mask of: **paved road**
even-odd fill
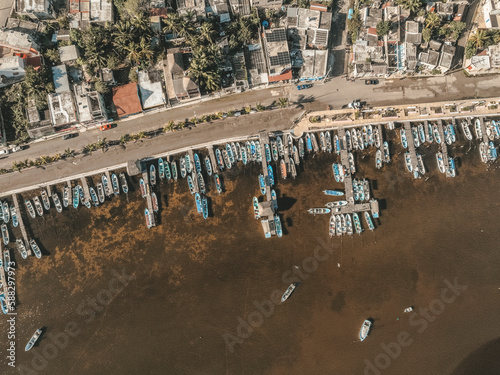
[[[4,27],[6,25],[7,19],[10,16],[13,4],[14,4],[14,0],[0,0],[0,27]]]

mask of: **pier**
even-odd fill
[[[379,149],[381,150],[383,157],[383,164],[385,161],[383,150],[383,145],[384,141],[383,132],[382,124],[380,122],[377,126],[378,128],[380,140],[380,145]]]
[[[408,151],[410,155],[410,158],[412,166],[414,170],[417,168],[418,164],[417,156],[416,151],[415,145],[410,122],[404,122],[403,125],[405,129],[407,139],[408,147]],[[417,136],[419,136],[418,133]]]
[[[153,208],[151,195],[149,183],[148,172],[147,167],[145,163],[141,163],[141,170],[143,181],[144,179],[146,194],[146,200],[148,208],[150,215],[151,225],[152,227],[156,226],[154,212]]]
[[[269,185],[269,181],[267,161],[265,153],[265,144],[269,144],[269,136],[267,132],[263,131],[262,131],[260,132],[259,133],[259,140],[261,147],[262,161],[262,165],[264,180],[266,184],[266,198],[269,202],[271,199],[271,188]],[[273,177],[277,180],[278,170],[273,171],[277,175]]]
[[[112,196],[113,192],[112,187],[112,182],[109,171],[107,168],[104,172],[108,180],[108,188],[106,192],[105,190],[105,193],[108,197]]]
[[[219,173],[219,170],[218,163],[216,159],[214,151],[213,146],[207,146],[207,149],[209,153],[209,157],[212,165],[212,169],[213,173]]]
[[[50,184],[46,186],[48,196],[49,196],[50,199],[52,195],[51,189],[51,186]]]
[[[480,120],[482,135],[483,139],[482,139],[484,143],[489,144],[489,139],[487,135],[486,128],[484,121],[484,117],[482,116],[477,118]]]
[[[354,203],[354,196],[352,180],[352,176],[350,172],[350,168],[345,166],[349,166],[348,153],[347,149],[345,146],[344,142],[340,142],[341,146],[340,147],[340,151],[341,163],[347,173],[345,173],[344,179],[346,200],[349,202],[348,206],[350,206],[352,201]],[[338,128],[338,134],[339,140],[345,139],[345,128]]]
[[[87,181],[85,176],[82,176],[80,180],[81,180],[82,185],[84,192],[85,198],[87,201],[91,201],[91,198],[89,189]]]
[[[23,217],[20,205],[19,204],[18,199],[16,194],[13,194],[12,197],[13,202],[16,209],[16,211],[18,219],[19,226],[24,240],[28,254],[29,255],[31,255],[31,248],[29,245],[29,238],[24,224]]]

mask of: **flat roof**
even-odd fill
[[[150,74],[146,71],[140,71],[138,74],[138,80],[140,92],[142,103],[143,109],[159,106],[165,104],[165,97],[162,86],[161,72],[156,72],[156,75],[160,77],[161,81],[155,81],[151,79]]]
[[[70,89],[68,77],[66,67],[64,64],[52,67],[53,79],[54,84],[56,93],[62,93],[60,92],[70,91]]]

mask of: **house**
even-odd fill
[[[298,8],[287,8],[287,19],[288,33],[294,41],[294,44],[299,45],[299,49],[314,48],[325,49],[328,45],[329,34],[331,29],[332,15],[330,12],[321,12],[317,10]]]
[[[84,82],[83,83],[77,84],[73,86],[76,105],[78,112],[78,119],[80,123],[99,122],[107,120],[107,114],[106,114],[104,102],[101,96],[97,91],[91,90],[90,85]]]
[[[435,51],[439,51],[441,49],[442,43],[435,40],[430,40],[429,43],[429,48]]]
[[[6,30],[10,30],[15,31],[34,36],[37,31],[43,27],[38,23],[11,17],[7,19],[7,23],[5,27]]]
[[[48,0],[16,0],[16,13],[21,16],[26,16],[33,20],[42,20],[55,19],[55,13],[50,1]]]
[[[405,65],[407,70],[411,70],[411,71],[415,70],[418,61],[417,60],[417,48],[415,44],[409,43],[404,43],[404,47],[405,53],[404,52],[405,60]]]
[[[186,15],[188,10],[189,11],[193,12],[197,15],[200,16],[204,16],[205,14],[205,0],[176,0],[177,8],[177,12],[181,15]]]
[[[457,10],[453,19],[453,21],[460,22],[462,22],[465,18],[466,13],[467,9],[467,4],[459,4]]]
[[[229,14],[229,6],[227,0],[208,0],[210,12],[214,14],[215,15]]]
[[[499,68],[500,66],[500,45],[496,44],[488,47],[488,54],[490,57],[491,67],[494,68]]]
[[[328,9],[327,5],[315,3],[311,3],[310,5],[310,9],[313,10],[317,10],[323,12],[327,12],[328,10]]]
[[[12,30],[4,30],[0,29],[0,47],[2,47],[1,52],[3,57],[7,55],[15,55],[19,56],[23,58],[28,58],[35,57],[40,55],[40,48],[39,46],[30,35],[20,32]]]
[[[383,20],[383,10],[369,7],[364,7],[366,8],[361,9],[361,18],[365,27],[373,27],[375,28],[378,24],[380,22]]]
[[[124,85],[113,88],[113,102],[115,106],[118,117],[126,117],[131,115],[136,114],[142,111],[141,103],[138,94],[138,88],[136,83],[131,83]]]
[[[430,70],[435,69],[438,64],[440,55],[440,53],[436,51],[430,49],[426,52],[421,52],[419,56],[418,63],[426,69]]]
[[[104,24],[108,22],[112,23],[114,18],[113,11],[113,4],[111,0],[69,0],[69,10],[70,28],[87,28],[92,23]]]
[[[302,56],[304,61],[303,66],[300,72],[300,80],[318,80],[323,79],[326,75],[327,71],[328,55],[328,51],[320,50],[302,50]]]
[[[442,17],[447,20],[451,20],[453,16],[454,12],[454,3],[452,2],[437,2],[435,3],[436,7],[436,13]]]
[[[234,15],[245,16],[250,15],[251,11],[251,7],[250,0],[229,0],[230,7],[233,14]]]
[[[251,0],[251,6],[254,8],[271,8],[278,9],[282,7],[283,1],[284,0]]]
[[[406,43],[410,43],[416,45],[421,44],[422,40],[422,34],[420,31],[420,25],[418,22],[412,21],[408,21],[406,22],[405,35],[405,41]]]
[[[283,28],[277,28],[275,29],[268,29],[264,30],[262,37],[265,50],[266,60],[269,78],[269,82],[275,82],[288,80],[292,79],[291,62],[286,34],[286,30]]]
[[[486,54],[481,53],[480,55],[476,55],[472,57],[470,61],[470,65],[468,68],[469,71],[476,70],[474,71],[489,70],[491,67],[490,57]],[[487,51],[482,51],[485,52]]]
[[[25,69],[24,60],[17,56],[10,56],[8,57],[0,58],[0,88],[20,81],[24,79],[25,75]]]
[[[166,101],[165,96],[163,90],[162,83],[163,79],[161,71],[139,71],[138,76],[138,83],[142,106],[145,109],[156,107],[161,105],[165,105]]]
[[[53,126],[56,127],[72,124],[77,122],[77,118],[72,95],[71,91],[66,91],[62,92],[59,92],[48,94],[48,103],[51,121]]]
[[[28,105],[26,109],[26,114],[28,121],[27,131],[30,137],[34,139],[40,138],[54,133],[54,129],[52,125],[50,114],[50,110],[43,111],[39,111],[36,106],[34,99],[28,100]]]
[[[167,58],[163,61],[164,73],[167,95],[169,101],[178,101],[186,99],[198,98],[202,96],[199,87],[185,72],[188,63],[189,53],[185,53],[179,48],[170,48],[167,52]]]
[[[53,40],[54,44],[55,43],[59,41],[70,41],[70,31],[66,29],[62,29],[60,30],[56,30],[55,33],[55,41]]]
[[[73,62],[77,60],[80,57],[79,52],[76,46],[74,45],[67,45],[69,46],[64,46],[59,48],[60,61],[63,63]]]
[[[248,68],[249,76],[249,82],[251,86],[257,86],[261,84],[266,84],[269,82],[268,77],[265,59],[264,52],[261,44],[252,44],[245,47],[246,64]]]
[[[500,28],[500,0],[485,0],[483,7],[483,14],[486,28]]]
[[[383,9],[384,21],[391,22],[391,27],[388,34],[387,38],[389,42],[398,43],[402,41],[401,28],[401,22],[405,17],[401,14],[403,9],[399,6],[388,6]]]
[[[62,64],[57,66],[52,67],[53,80],[56,93],[62,93],[60,92],[70,91],[69,81],[67,72],[66,65]]]
[[[442,72],[446,72],[447,70],[451,69],[453,60],[453,58],[455,54],[456,47],[446,44],[444,44],[442,48],[441,57],[438,67],[440,68]]]
[[[387,71],[387,66],[385,62],[384,48],[378,45],[374,46],[368,45],[367,41],[358,41],[353,46],[352,63],[354,66],[354,76],[357,77],[376,75],[384,75]],[[377,69],[377,73],[374,72],[375,66]]]
[[[238,52],[233,54],[231,58],[231,63],[233,68],[233,72],[235,84],[236,87],[240,87],[247,88],[249,87],[247,72],[245,60],[245,56],[243,52]]]

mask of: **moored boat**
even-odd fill
[[[213,170],[212,171],[212,166],[209,155],[208,157],[207,155],[205,158],[205,165],[207,172],[208,176],[212,176]]]
[[[382,151],[379,149],[377,149],[375,157],[375,164],[377,169],[381,169],[383,165],[382,162]]]
[[[150,170],[150,182],[152,186],[155,186],[156,184],[156,167],[152,164],[151,163]]]
[[[390,160],[390,156],[389,145],[387,141],[384,141],[383,146],[384,155],[384,159],[386,163],[389,163],[391,159]]]
[[[94,188],[93,187],[89,187],[89,191],[92,201],[95,207],[99,205],[99,200]]]
[[[272,159],[275,161],[277,161],[279,158],[278,150],[277,145],[275,140],[271,140],[270,142],[271,146]]]
[[[380,148],[381,146],[381,134],[380,134],[378,126],[375,126],[373,130],[373,132],[374,144],[376,148]]]
[[[426,138],[429,143],[432,143],[433,141],[433,128],[431,123],[428,123],[427,125]]]
[[[25,348],[25,351],[29,351],[35,344],[36,342],[39,338],[42,333],[42,330],[38,328],[30,339],[28,343]]]
[[[215,148],[215,154],[218,166],[221,171],[224,169],[224,161],[222,157],[221,151],[217,148]]]
[[[326,151],[330,153],[332,152],[332,140],[330,131],[326,131],[325,134]]]
[[[284,293],[281,299],[281,302],[285,302],[290,296],[293,292],[299,283],[295,282],[291,284]]]
[[[75,186],[72,190],[72,200],[73,206],[74,208],[78,208],[80,202],[79,201],[79,192],[77,187]]]
[[[287,177],[287,170],[286,165],[283,159],[281,159],[280,163],[281,177],[284,179],[288,178]]]
[[[195,193],[195,199],[197,210],[198,213],[202,213],[203,210],[202,207],[201,197],[199,193]]]
[[[197,173],[201,173],[201,162],[198,154],[196,153],[194,153],[194,159],[195,169]]]
[[[455,128],[453,124],[448,124],[447,129],[448,127],[448,132],[449,132],[452,143],[456,142],[456,135]]]
[[[280,238],[281,238],[283,233],[282,232],[282,227],[280,217],[278,215],[274,215],[274,219],[276,231],[277,236]]]
[[[144,178],[140,178],[139,182],[140,186],[140,189],[142,198],[146,198],[147,194],[146,185],[144,180],[142,179]]]
[[[152,226],[152,224],[151,215],[148,209],[146,208],[144,211],[145,218],[147,227],[149,230]]]
[[[446,171],[444,162],[443,158],[443,154],[441,152],[437,152],[439,153],[436,153],[436,157],[438,168],[441,173],[445,173]]]
[[[300,158],[304,158],[305,154],[305,151],[304,142],[303,138],[299,138],[298,143],[298,149]]]
[[[165,177],[165,163],[162,158],[159,158],[158,161],[158,173],[160,181],[162,181]]]
[[[363,196],[364,200],[369,200],[370,198],[370,185],[368,180],[364,179],[362,182],[362,184]]]
[[[4,223],[8,223],[10,220],[10,211],[9,207],[8,202],[4,202],[2,205],[0,202],[0,205],[3,211],[2,220],[3,218]]]
[[[12,206],[10,209],[12,220],[13,225],[14,227],[18,227],[19,222],[18,220],[17,211],[15,206]]]
[[[117,177],[115,173],[111,174],[111,184],[113,192],[114,195],[117,196],[120,194],[120,189],[118,177]]]
[[[402,146],[406,149],[408,146],[406,132],[404,128],[403,127],[400,131],[400,135]]]
[[[257,197],[253,197],[253,205],[254,215],[255,219],[259,219],[260,218],[259,207],[258,201]]]
[[[229,169],[231,169],[232,165],[232,163],[229,157],[228,153],[226,149],[223,149],[222,152],[222,156],[226,166]]]
[[[352,129],[350,140],[350,142],[352,145],[352,149],[355,150],[359,149],[359,140],[357,136],[356,129]],[[346,138],[347,136],[347,130],[346,132]]]
[[[353,214],[353,220],[355,229],[357,234],[361,234],[363,230],[361,224],[361,222],[357,213],[355,211]]]
[[[324,132],[320,132],[320,147],[322,152],[326,152],[326,143],[325,136]]]
[[[485,124],[485,128],[487,137],[490,141],[494,140],[494,134],[493,127],[489,124]]]
[[[26,259],[28,255],[24,241],[21,239],[16,239],[16,242],[17,248],[23,259]]]
[[[217,191],[220,195],[222,192],[222,185],[219,177],[218,174],[214,174],[214,178],[216,186]]]
[[[340,196],[344,195],[344,192],[337,190],[325,190],[322,192],[326,195],[333,196]]]
[[[337,134],[335,134],[333,138],[333,143],[334,151],[337,155],[340,154],[340,144],[339,139]]]
[[[344,201],[344,200],[342,201],[335,201],[326,203],[326,207],[331,208],[346,206],[348,203],[348,201]]]
[[[239,160],[239,156],[237,150],[236,143],[232,142],[233,143],[230,143],[232,158],[233,158],[232,162],[235,163],[237,163]]]
[[[122,190],[125,194],[127,194],[129,189],[128,190],[128,185],[125,173],[121,172],[119,176]]]
[[[164,164],[164,168],[165,178],[170,181],[171,179],[172,181],[172,174],[170,166],[170,163],[167,161],[165,161]]]
[[[105,173],[104,175],[103,173],[102,178],[101,178],[104,190],[106,196],[111,196],[112,192],[109,181]],[[155,177],[154,176],[156,182],[156,175]]]
[[[475,127],[475,131],[476,137],[478,140],[482,140],[483,138],[483,134],[481,125],[481,121],[477,118],[474,123]]]
[[[306,150],[309,154],[310,153],[313,151],[312,141],[311,138],[311,134],[309,133],[306,134],[306,140],[305,142]]]
[[[420,139],[420,143],[422,144],[426,142],[426,138],[424,129],[424,125],[423,124],[419,124],[417,128],[419,137]]]
[[[332,166],[332,168],[335,180],[337,181],[335,182],[340,182],[340,176],[339,165],[337,163],[333,163]]]
[[[271,165],[268,165],[268,171],[269,185],[272,186],[275,184],[273,169]]]
[[[336,229],[335,220],[335,215],[332,214],[330,217],[329,226],[329,235],[330,237],[334,237],[335,235],[335,227]]]
[[[241,144],[238,142],[237,142],[233,144],[235,144],[235,151],[236,159],[240,161],[242,161],[242,149],[245,149],[245,146],[241,147]]]
[[[8,309],[6,299],[4,293],[0,294],[0,306],[3,313],[6,314],[8,313]],[[1,263],[0,265],[1,267]]]
[[[422,157],[420,154],[417,154],[417,166],[418,172],[422,175],[424,175],[426,171],[425,168],[425,166],[423,162]]]
[[[191,159],[189,154],[186,154],[184,158],[186,171],[189,175],[192,171],[192,167],[193,167]]]
[[[461,122],[462,130],[466,139],[472,141],[473,137],[472,138],[472,134],[470,130],[468,122],[466,120],[462,120]]]
[[[98,183],[96,186],[97,190],[98,199],[100,203],[104,203],[105,201],[105,196],[104,189],[102,183]]]
[[[330,208],[320,207],[318,208],[312,208],[308,209],[308,211],[309,213],[314,215],[319,214],[328,214],[332,211],[331,210]]]
[[[206,196],[205,195],[202,199],[202,214],[204,219],[207,219],[208,217],[208,200]]]
[[[41,191],[41,196],[44,208],[48,211],[50,208],[50,202],[47,193],[43,188]]]
[[[182,178],[185,178],[187,174],[186,166],[186,162],[184,157],[181,157],[180,160],[180,173]]]
[[[266,159],[267,163],[271,163],[272,159],[271,152],[269,144],[264,144],[265,154]]]
[[[265,180],[263,174],[259,174],[259,184],[261,192],[264,196],[266,193],[266,187]]]
[[[433,127],[433,132],[434,138],[436,141],[436,143],[441,144],[442,140],[441,141],[441,136],[439,130],[438,124],[434,124]]]
[[[205,184],[204,179],[201,172],[199,172],[198,171],[197,176],[198,187],[201,193],[205,194],[206,192],[206,188]]]
[[[277,136],[276,139],[277,147],[279,156],[282,157],[284,156],[284,147],[282,139],[280,136]]]
[[[273,206],[276,211],[278,208],[277,196],[275,190],[273,190],[275,189],[271,190],[271,201]]]
[[[336,233],[337,236],[341,236],[342,234],[342,223],[340,215],[335,215],[335,219]]]
[[[69,186],[65,186],[63,189],[63,205],[66,209],[69,205],[70,200],[70,192],[71,190]]]
[[[60,213],[62,212],[62,205],[58,195],[57,192],[54,191],[52,194],[52,198],[57,212]]]
[[[235,159],[232,148],[231,147],[230,143],[226,143],[226,153],[228,157],[231,164],[231,165],[235,163]]]
[[[413,165],[412,165],[410,153],[406,152],[405,155],[405,165],[407,169],[410,173],[413,171]]]
[[[349,213],[348,213],[344,215],[346,224],[346,234],[350,236],[354,235],[353,234],[353,227],[351,217]]]
[[[448,173],[450,177],[456,177],[456,169],[454,159],[450,157],[448,157]]]
[[[417,128],[413,126],[411,128],[411,132],[413,140],[414,145],[415,147],[419,147],[420,145],[420,140],[418,135]]]
[[[349,130],[347,130],[346,129],[345,134],[346,147],[349,152],[352,151],[353,147],[353,145],[351,139],[351,135]]]
[[[497,158],[497,151],[495,146],[493,142],[494,141],[490,141],[488,147],[488,159],[491,161],[495,161]]]
[[[356,134],[357,138],[358,148],[360,150],[364,150],[365,148],[365,146],[363,134],[361,130],[360,129],[356,129]]]
[[[38,245],[34,239],[31,239],[29,242],[31,249],[37,258],[41,258],[42,254],[40,249]]]
[[[7,226],[6,224],[2,224],[1,227],[2,236],[4,244],[6,245],[10,242],[10,238]]]
[[[495,139],[499,139],[500,137],[500,126],[498,121],[492,120],[491,123],[492,128],[494,133],[494,137]]]
[[[33,199],[33,200],[37,214],[40,216],[43,216],[43,209],[42,205],[38,196],[35,196]]]
[[[260,141],[256,140],[255,143],[256,157],[256,161],[258,162],[262,162],[262,152],[261,148]]]
[[[158,200],[156,195],[153,191],[151,194],[151,198],[152,204],[153,212],[158,212],[159,208],[158,204]]]
[[[371,324],[372,324],[370,320],[366,320],[364,321],[359,333],[360,341],[361,341],[365,340],[369,333],[371,328]]]
[[[374,226],[372,219],[368,211],[365,211],[364,214],[365,220],[367,225],[369,229],[373,231],[375,227]]]
[[[191,176],[192,175],[187,175],[187,181],[190,192],[192,195],[196,193],[195,192],[193,180]]]

